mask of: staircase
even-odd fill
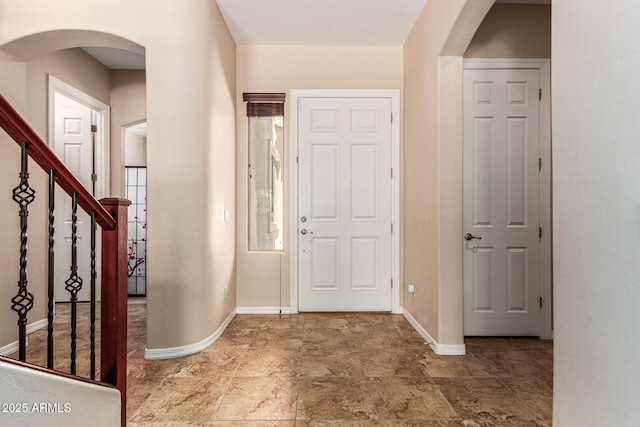
[[[87,396],[104,396],[104,401],[114,403],[113,394],[119,392],[120,424],[126,425],[127,288],[127,208],[131,202],[124,199],[108,198],[97,201],[1,94],[0,97],[0,126],[20,148],[20,155],[15,158],[21,167],[12,198],[15,203],[21,224],[15,232],[19,237],[19,264],[14,271],[2,271],[7,275],[14,274],[18,279],[17,292],[10,302],[11,309],[16,312],[18,329],[18,361],[0,356],[0,405],[14,405],[0,408],[0,425],[43,425],[40,421],[54,419],[49,411],[55,411],[58,416],[67,415],[61,425],[97,425],[91,418]],[[62,189],[72,200],[72,225],[70,274],[64,285],[70,295],[71,311],[71,325],[70,372],[64,373],[54,370],[53,350],[54,340],[54,294],[55,191]],[[28,227],[41,227],[47,224],[29,224],[29,207],[38,195],[29,183],[29,165],[34,163],[48,175],[48,251],[46,284],[28,285]],[[47,294],[47,367],[39,367],[29,363],[27,355],[27,319],[36,297]],[[91,338],[90,372],[89,378],[76,377],[76,359],[77,295],[82,286],[91,286],[90,334]],[[77,261],[77,208],[83,209],[91,218],[91,277],[79,277]],[[96,377],[96,318],[97,286],[96,234],[101,229],[101,262],[99,381]],[[56,391],[69,390],[69,399],[84,399],[86,404],[58,401],[33,401],[38,382],[45,389],[53,387],[46,396],[56,396]]]

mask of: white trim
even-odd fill
[[[463,69],[467,70],[470,69],[541,69],[551,61],[547,58],[465,58],[463,62]]]
[[[450,345],[434,343],[431,346],[435,353],[439,355],[446,356],[459,356],[466,355],[466,344],[454,345]]]
[[[0,348],[0,356],[6,356],[10,355],[19,351],[19,345],[18,341],[15,341],[5,346]],[[27,343],[28,345],[28,340]]]
[[[244,315],[248,314],[255,315],[280,315],[278,314],[288,315],[292,313],[289,307],[237,307],[235,312],[239,315]]]
[[[27,325],[26,330],[27,335],[37,331],[44,328],[48,326],[48,320],[45,318]],[[14,353],[18,352],[19,348],[19,343],[20,342],[16,341],[0,348],[0,356],[7,356]],[[28,337],[27,339],[27,347],[28,345]]]
[[[298,146],[297,142],[298,138],[298,101],[301,94],[295,90],[291,90],[290,97],[290,154],[289,158],[291,182],[290,183],[290,228],[290,247],[291,251],[290,262],[290,303],[291,313],[298,313],[298,246],[297,229],[298,207]]]
[[[391,98],[393,119],[392,130],[392,167],[394,171],[394,176],[392,184],[392,221],[394,225],[394,232],[392,238],[392,277],[394,285],[392,292],[392,313],[401,315],[402,311],[400,303],[400,237],[401,232],[400,215],[400,179],[401,175],[400,166],[400,90],[354,90],[292,89],[290,96],[290,136],[290,170],[292,179],[291,184],[290,202],[291,208],[290,214],[291,258],[290,275],[291,279],[290,288],[291,301],[290,306],[290,313],[298,313],[298,251],[297,236],[298,200],[298,170],[296,160],[298,156],[298,99],[307,97],[314,98]]]
[[[552,168],[551,153],[551,62],[547,59],[540,69],[542,95],[540,120],[541,132],[541,143],[540,154],[542,159],[542,169],[540,179],[540,200],[541,212],[540,225],[543,230],[541,244],[541,296],[543,300],[540,336],[541,339],[553,339],[552,318],[552,291],[551,287],[552,279],[552,232],[553,228],[551,216],[552,208],[552,179],[551,172]]]
[[[97,122],[98,130],[96,142],[98,156],[96,164],[98,178],[95,197],[98,199],[110,196],[110,106],[72,86],[48,73],[48,135],[47,142],[50,147],[53,147],[53,138],[55,134],[55,94],[59,93],[76,101],[94,111],[97,115]]]
[[[39,330],[47,327],[48,325],[48,319],[45,318],[27,325],[26,330],[27,334],[30,334]]]
[[[464,69],[538,69],[540,73],[540,84],[542,91],[542,100],[540,104],[540,156],[542,160],[542,168],[540,176],[540,225],[543,230],[543,234],[540,249],[540,295],[543,299],[543,306],[541,311],[540,330],[540,339],[553,339],[551,302],[552,296],[551,286],[552,274],[551,259],[552,255],[551,234],[552,230],[551,213],[551,195],[552,191],[551,162],[551,81],[550,73],[551,67],[550,59],[546,58],[518,59],[504,58],[466,58],[464,62]]]
[[[149,360],[154,360],[169,359],[181,357],[196,353],[207,348],[217,341],[222,335],[225,330],[236,315],[236,310],[233,310],[218,329],[210,336],[196,343],[178,347],[155,349],[145,349],[144,359]]]
[[[403,310],[402,314],[421,337],[424,339],[426,344],[430,346],[435,353],[439,355],[466,355],[466,345],[464,344],[453,345],[437,343],[430,335],[411,315],[407,310]]]

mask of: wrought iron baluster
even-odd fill
[[[54,224],[55,198],[55,174],[54,170],[50,170],[49,175],[49,220],[48,237],[49,241],[48,264],[48,324],[47,347],[47,367],[53,370],[53,358],[54,304],[54,283],[55,279],[54,275],[55,271],[54,262],[54,236],[55,228]]]
[[[71,311],[71,361],[70,374],[76,375],[76,341],[77,319],[77,295],[82,287],[83,279],[78,276],[77,249],[77,193],[73,193],[72,198],[72,228],[71,251],[71,272],[70,276],[65,282],[65,289],[70,293]]]
[[[20,268],[18,286],[18,292],[16,296],[12,298],[12,310],[18,314],[19,337],[19,358],[22,362],[26,360],[26,335],[27,313],[33,308],[33,295],[28,291],[27,268],[27,245],[28,239],[27,235],[28,223],[28,206],[35,200],[35,190],[30,187],[28,180],[29,176],[28,169],[28,144],[24,141],[21,145],[21,171],[19,175],[20,179],[19,185],[13,189],[13,199],[19,206],[20,227],[21,231],[20,236]]]
[[[96,280],[97,276],[96,267],[96,231],[97,229],[96,214],[92,212],[91,217],[91,250],[90,254],[91,258],[91,285],[90,314],[90,378],[95,380],[95,372],[96,368],[95,355],[95,331],[96,309]]]

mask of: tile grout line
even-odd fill
[[[212,421],[218,421],[218,414],[227,395],[235,378],[240,366],[242,359],[247,352],[250,347],[248,347],[243,349],[242,355],[238,356],[238,363],[230,377],[225,389],[221,396],[213,417]]]

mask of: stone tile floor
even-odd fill
[[[144,360],[146,305],[144,299],[131,299],[129,305],[128,426],[148,426],[319,427],[484,426],[551,426],[553,342],[535,339],[467,338],[467,356],[437,356],[402,316],[387,314],[345,313],[282,315],[237,315],[215,344],[200,353],[176,359],[157,361]],[[30,334],[29,361],[41,360],[47,331]],[[57,332],[56,353],[69,355],[64,343],[69,333]],[[56,323],[68,321],[68,305],[58,305]],[[83,335],[79,354],[88,354],[88,346]],[[89,372],[85,361],[79,364],[79,372]],[[57,362],[61,371],[68,367],[68,362]],[[86,320],[81,325],[88,329]]]

